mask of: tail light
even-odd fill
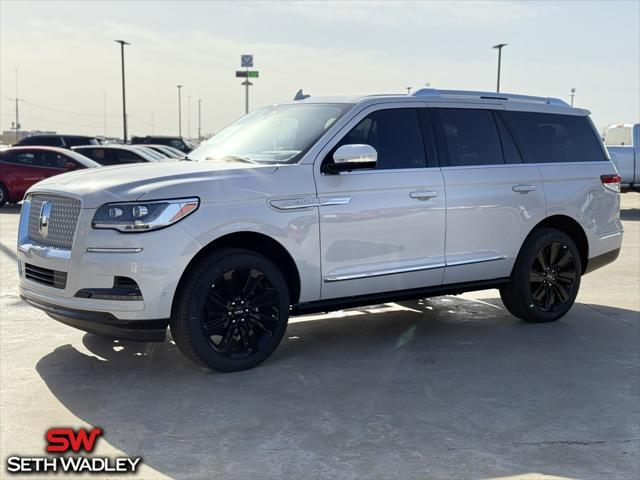
[[[605,175],[601,175],[601,181],[604,187],[609,190],[615,192],[620,193],[620,185],[621,179],[620,175],[616,174],[607,174]]]

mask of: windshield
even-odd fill
[[[295,163],[336,120],[352,106],[348,104],[296,104],[264,107],[241,118],[224,129],[190,153],[188,158],[198,161],[243,161],[253,163]]]

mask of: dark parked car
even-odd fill
[[[178,149],[188,154],[194,147],[182,138],[177,136],[146,136],[144,137],[133,137],[131,140],[131,144],[154,144],[167,145]]]
[[[100,145],[103,141],[96,137],[91,136],[71,135],[43,134],[41,135],[34,135],[26,137],[17,142],[14,146],[47,146],[67,148],[82,145]]]
[[[145,149],[134,146],[128,145],[111,144],[109,145],[91,146],[93,145],[74,147],[73,151],[80,153],[85,156],[104,166],[134,163],[155,162],[159,161],[174,160],[167,158],[159,158],[155,154],[147,152]]]
[[[145,147],[149,148],[161,153],[170,158],[179,159],[185,159],[186,153],[173,147],[166,145],[148,144],[144,144]]]
[[[53,147],[13,147],[0,152],[0,207],[7,202],[15,203],[22,200],[26,191],[34,184],[46,178],[73,170],[95,167],[100,165],[80,154],[70,150]]]

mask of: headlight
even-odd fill
[[[93,219],[92,225],[93,229],[111,229],[130,233],[150,231],[166,227],[179,221],[195,211],[199,205],[199,198],[187,198],[183,199],[162,200],[143,202],[110,203],[102,206],[98,209]]]

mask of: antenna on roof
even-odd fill
[[[303,89],[299,89],[295,95],[293,99],[294,101],[303,100],[310,97],[310,95],[309,94],[305,94],[303,93]]]

